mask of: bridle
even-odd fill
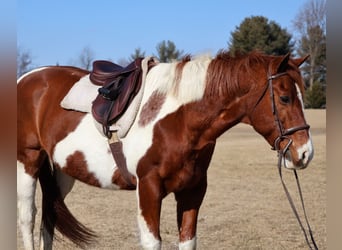
[[[311,127],[305,123],[301,125],[290,127],[292,128],[285,129],[280,119],[279,118],[278,111],[275,104],[274,94],[273,87],[273,80],[289,74],[285,72],[280,73],[271,75],[269,72],[267,79],[267,83],[261,95],[255,105],[252,112],[254,112],[255,108],[260,102],[263,98],[269,89],[272,109],[272,113],[277,127],[278,127],[279,135],[274,141],[273,145],[272,150],[276,150],[278,154],[278,169],[281,181],[286,195],[291,207],[302,230],[306,241],[310,249],[319,250],[313,236],[313,234],[309,223],[307,217],[302,193],[298,177],[296,170],[294,170],[294,174],[296,179],[297,186],[300,197],[301,203],[309,233],[311,239],[312,245],[309,240],[308,235],[300,219],[299,215],[289,192],[283,179],[282,172],[282,165],[285,164],[285,157],[287,152],[293,141],[289,136],[300,130],[307,130]],[[280,147],[280,143],[285,140],[289,141],[282,150]]]
[[[273,74],[268,74],[267,83],[265,88],[261,96],[255,106],[255,108],[258,104],[263,98],[268,90],[269,90],[271,102],[272,112],[276,125],[278,128],[279,133],[278,137],[274,141],[272,149],[277,151],[277,152],[281,154],[282,158],[284,158],[286,153],[293,141],[289,136],[300,130],[307,130],[311,127],[309,125],[305,123],[306,124],[296,126],[286,129],[284,127],[280,119],[279,118],[278,111],[275,104],[274,94],[273,87],[273,80],[277,78],[279,78],[289,74],[286,72],[276,74],[272,75]],[[288,140],[288,142],[286,146],[281,151],[280,147],[280,143],[284,140]]]
[[[275,139],[273,149],[278,151],[277,152],[281,155],[281,158],[285,158],[286,153],[293,141],[292,139],[287,136],[291,135],[300,130],[307,130],[311,127],[306,123],[302,125],[296,126],[286,129],[284,127],[279,118],[277,109],[275,104],[273,88],[273,82],[272,80],[288,74],[287,72],[283,72],[278,74],[272,75],[268,77],[268,87],[270,91],[271,102],[272,106],[272,112],[276,123],[280,133],[280,135]],[[288,140],[288,142],[286,146],[285,146],[283,150],[280,149],[280,142],[284,140]]]

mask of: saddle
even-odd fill
[[[93,102],[92,107],[92,113],[95,120],[103,125],[104,132],[107,137],[110,138],[111,134],[109,130],[110,125],[116,122],[129,106],[133,99],[140,89],[142,81],[141,73],[142,73],[141,63],[144,58],[139,58],[130,63],[126,68],[108,61],[99,60],[93,63],[93,69],[89,76],[91,81],[96,85],[102,86],[98,91],[99,93]]]
[[[147,72],[146,72],[146,65],[142,66],[143,58],[138,58],[126,67],[122,67],[109,61],[100,60],[93,63],[93,69],[89,76],[89,77],[93,84],[100,86],[103,86],[98,89],[98,94],[92,104],[92,114],[95,120],[101,124],[102,124],[104,134],[109,138],[108,142],[115,161],[116,162],[127,189],[135,189],[136,185],[136,178],[127,170],[126,159],[123,153],[123,146],[116,131],[112,132],[110,128],[112,124],[119,120],[128,108],[131,103],[140,90],[144,76],[151,68],[157,64],[157,61],[153,58],[147,59]]]

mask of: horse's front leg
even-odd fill
[[[199,210],[206,192],[207,186],[207,171],[215,146],[215,141],[207,144],[198,151],[198,155],[195,164],[193,180],[194,181],[193,185],[185,188],[178,192],[175,192],[175,196],[177,203],[177,219],[179,234],[179,250],[192,250],[196,249],[196,235],[197,221]]]
[[[161,203],[164,196],[160,178],[156,175],[151,174],[139,179],[137,183],[138,213],[138,226],[139,224],[141,242],[143,249],[153,250],[157,250],[161,249],[161,240],[159,227],[160,223],[160,219]]]
[[[200,206],[201,206],[207,187],[206,176],[196,188],[188,189],[175,193],[175,197],[177,202],[177,219],[179,234],[179,250],[192,250],[196,249],[196,234],[197,220]]]

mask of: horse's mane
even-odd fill
[[[223,95],[228,96],[240,96],[247,92],[252,88],[255,89],[259,87],[257,84],[260,80],[260,76],[265,76],[265,84],[267,79],[267,74],[269,70],[270,63],[276,56],[267,55],[259,51],[253,51],[249,53],[237,53],[233,56],[230,51],[224,50],[220,50],[208,67],[207,82],[207,90],[210,96],[214,95],[219,96]],[[290,60],[289,62],[287,71],[291,77],[296,81],[303,95],[304,89],[304,85],[298,68]],[[246,82],[241,82],[244,78]],[[239,84],[244,83],[243,87]]]
[[[209,55],[204,55],[193,58],[189,55],[185,55],[181,61],[164,64],[164,70],[168,73],[168,68],[172,67],[174,73],[169,75],[163,72],[162,76],[170,78],[160,81],[160,76],[156,76],[153,81],[158,84],[158,88],[161,93],[169,93],[176,97],[184,102],[193,101],[202,97],[204,90],[206,96],[215,96],[238,97],[243,95],[252,90],[260,89],[260,84],[266,83],[267,79],[267,75],[271,62],[275,57],[258,51],[254,51],[249,53],[237,53],[233,56],[228,50],[222,50],[213,58],[207,56]],[[304,89],[299,70],[290,60],[288,70],[289,74],[298,84],[301,90]],[[183,70],[187,64],[187,70]],[[259,80],[264,78],[264,82]]]
[[[262,53],[256,51],[246,54],[240,53],[233,55],[228,51],[219,51],[219,52],[210,64],[208,68],[207,81],[207,88],[209,95],[219,95],[238,96],[243,94],[249,89],[241,89],[241,86],[239,84],[242,76],[249,79],[250,83],[255,82],[254,80],[258,78],[257,77],[256,70],[262,70],[257,74],[266,74],[269,61],[270,57]],[[255,65],[259,65],[258,69]]]

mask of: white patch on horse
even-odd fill
[[[312,160],[314,153],[314,152],[311,134],[309,130],[309,140],[303,145],[299,148],[297,149],[297,153],[300,158],[302,158],[303,163],[303,167],[306,168],[311,160]],[[297,94],[302,106],[303,116],[304,114],[304,103],[300,89],[297,83],[294,85],[296,86]]]
[[[178,88],[178,95],[176,96],[179,106],[183,104],[198,100],[202,98],[204,93],[206,82],[206,75],[207,69],[211,59],[206,57],[203,57],[187,62],[184,67],[182,71],[182,76]],[[151,70],[147,76],[146,81],[146,89],[150,87],[151,92],[147,95],[145,97],[149,98],[154,90],[158,90],[162,93],[168,94],[168,97],[174,93],[173,89],[175,85],[176,80],[175,73],[178,62],[176,63],[161,63],[156,66]],[[146,103],[146,98],[142,103]]]
[[[53,156],[53,161],[59,164],[60,168],[66,167],[68,157],[78,151],[83,152],[87,165],[88,172],[93,174],[103,188],[112,188],[117,189],[117,186],[112,183],[112,177],[114,172],[117,168],[116,164],[110,151],[108,143],[106,138],[102,136],[95,126],[91,115],[87,113],[81,121],[77,128],[62,140],[56,144]]]
[[[191,239],[183,242],[181,242],[179,244],[179,250],[191,250],[196,249],[196,236]]]
[[[35,219],[36,211],[35,201],[36,179],[31,176],[25,172],[24,164],[18,161],[17,162],[17,189],[18,209],[19,225],[21,229],[23,241],[24,243],[25,249],[34,249],[33,232],[34,223]]]
[[[152,144],[153,130],[155,123],[169,114],[176,111],[181,106],[185,104],[202,98],[204,93],[206,82],[206,69],[211,61],[207,57],[187,62],[184,67],[181,80],[179,86],[177,98],[171,94],[173,85],[175,82],[175,72],[177,63],[161,63],[152,68],[147,75],[144,94],[140,108],[137,117],[141,115],[142,108],[149,100],[150,96],[157,90],[162,93],[168,94],[164,103],[157,116],[144,127],[140,127],[136,118],[136,120],[128,133],[126,137],[122,138],[124,154],[126,158],[128,170],[135,175],[138,162]]]
[[[297,83],[295,83],[295,85],[297,92],[297,97],[299,98],[302,108],[304,114],[304,104],[302,96],[301,91]]]
[[[31,74],[32,74],[36,72],[41,71],[48,68],[49,67],[39,67],[41,68],[37,68],[24,74],[17,79],[17,84],[24,78]]]
[[[146,92],[148,89],[153,90],[160,89],[158,90],[162,93],[167,93],[172,89],[175,77],[176,63],[159,63],[159,64],[152,68],[147,75],[146,80],[146,84],[145,93],[143,98],[143,103],[144,103],[148,100],[144,100],[144,99],[149,98],[151,94],[145,95],[147,94]]]
[[[157,250],[161,249],[161,242],[157,239],[154,236],[149,229],[147,224],[144,218],[141,214],[141,211],[139,211],[137,216],[140,233],[141,244],[144,250],[145,249],[153,250]]]
[[[183,103],[187,103],[201,99],[203,96],[206,85],[206,75],[208,66],[211,60],[210,58],[198,58],[200,59],[190,61],[186,63],[183,69],[182,76],[179,86],[178,95],[179,100]]]
[[[136,192],[138,208],[137,218],[140,234],[141,246],[142,244],[143,249],[156,250],[160,250],[161,248],[161,242],[157,239],[154,236],[149,229],[147,224],[143,216],[142,217],[142,212],[140,208],[139,189],[139,181],[137,177],[137,187]]]
[[[146,152],[152,143],[152,130],[151,126],[147,126],[143,129],[139,128],[135,123],[129,132],[126,137],[121,139],[123,143],[123,150],[126,160],[127,168],[130,173],[134,175],[136,175],[136,171],[137,165],[139,161]]]
[[[299,148],[297,149],[297,153],[300,158],[302,159],[303,167],[304,168],[306,168],[311,160],[312,160],[314,153],[313,144],[311,139],[310,140]],[[311,138],[311,134],[310,137]]]

